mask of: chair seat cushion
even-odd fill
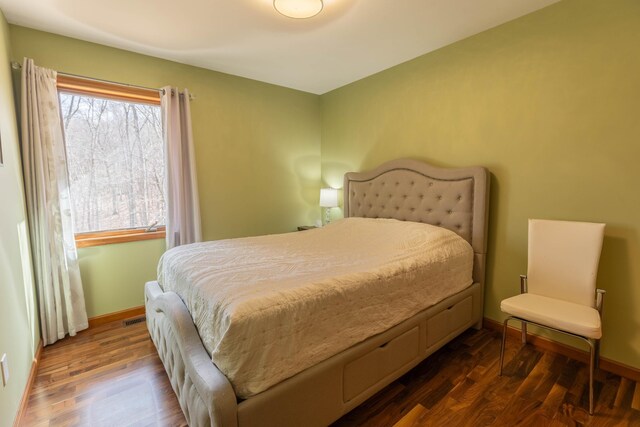
[[[595,308],[530,293],[525,293],[501,301],[501,310],[511,315],[543,325],[592,339],[600,339],[602,335],[600,314]]]

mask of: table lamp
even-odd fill
[[[330,212],[331,208],[338,207],[338,193],[337,189],[331,188],[322,188],[320,191],[320,206],[325,208],[325,225],[330,222]]]

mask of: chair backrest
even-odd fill
[[[605,224],[580,222],[529,219],[528,236],[528,267],[527,278],[528,292],[593,307],[595,306],[596,278],[603,240]]]

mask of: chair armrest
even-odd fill
[[[602,289],[596,289],[596,308],[601,315],[602,313],[604,299],[604,295],[606,294],[606,291]]]
[[[527,276],[525,275],[520,275],[520,288],[521,294],[523,293],[527,293],[528,291],[527,280]]]

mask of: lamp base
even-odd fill
[[[331,220],[330,216],[330,212],[331,208],[327,207],[326,209],[325,207],[325,220],[323,225],[325,225],[329,224]]]

